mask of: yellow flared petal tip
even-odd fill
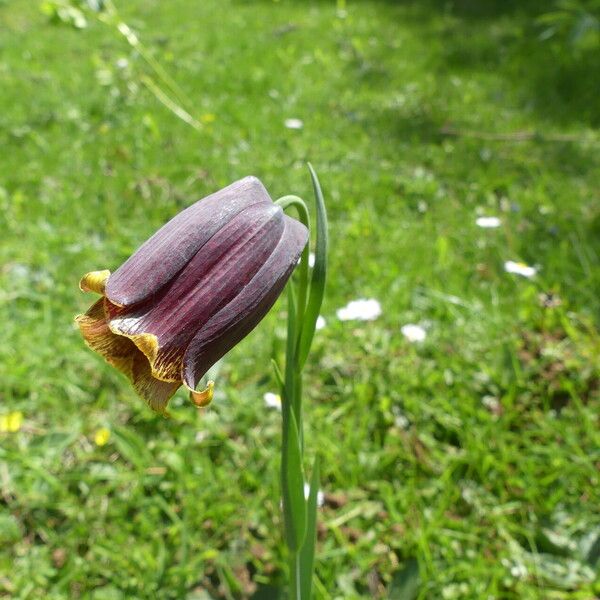
[[[213,398],[214,383],[212,380],[207,382],[207,386],[203,391],[197,391],[192,389],[188,387],[190,394],[190,399],[196,406],[200,407],[204,407],[210,404]]]
[[[147,358],[152,365],[156,360],[157,354],[158,356],[159,346],[158,339],[156,335],[149,333],[144,333],[140,334],[137,334],[125,336],[132,340],[137,347]],[[117,332],[117,335],[124,335]],[[161,377],[157,377],[158,379],[162,379]],[[153,375],[156,376],[154,373],[153,371]]]
[[[80,289],[85,292],[93,292],[102,295],[104,295],[106,284],[110,275],[110,270],[102,270],[90,272],[84,275],[79,284]]]

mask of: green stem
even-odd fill
[[[298,328],[299,324],[297,320],[295,307],[296,305],[293,285],[289,284],[288,293],[288,326],[287,331],[286,354],[284,389],[285,392],[282,401],[296,413],[296,406],[297,402],[295,381],[297,376],[296,361],[295,362],[296,350],[296,342],[298,335]],[[283,415],[286,416],[284,409]]]
[[[308,242],[302,253],[302,259],[298,268],[300,275],[300,283],[297,301],[297,321],[301,330],[305,309],[308,290],[309,253],[310,245]],[[285,195],[274,202],[284,210],[290,207],[294,207],[298,214],[299,220],[310,230],[310,222],[308,209],[305,203],[300,197],[293,195]],[[298,331],[298,340],[302,332]]]
[[[310,600],[312,593],[312,583],[316,537],[317,499],[319,480],[319,462],[315,459],[310,485],[310,494],[307,502],[304,492],[304,449],[302,407],[302,372],[311,344],[323,296],[326,268],[327,238],[327,221],[321,189],[314,170],[309,166],[315,194],[317,211],[316,260],[309,283],[309,244],[303,249],[301,262],[298,267],[299,277],[288,285],[288,318],[285,369],[282,375],[275,364],[275,372],[282,391],[282,459],[281,463],[283,511],[286,538],[289,554],[289,600]],[[289,195],[276,200],[276,204],[284,210],[293,207],[298,212],[299,220],[310,230],[309,212],[303,200],[297,196]]]
[[[294,332],[291,340],[288,329],[288,345],[293,341],[293,347],[289,347],[286,356],[286,385],[287,393],[297,424],[300,443],[302,452],[304,447],[301,399],[301,368],[298,362],[298,352],[302,331],[308,293],[309,257],[309,246],[308,242],[302,253],[302,257],[299,267],[299,284],[296,302]],[[274,202],[284,210],[292,207],[296,209],[300,221],[310,230],[310,221],[308,208],[305,203],[300,197],[293,195],[285,195]],[[290,311],[295,310],[291,306]]]
[[[103,9],[98,15],[98,19],[108,25],[115,28],[124,38],[130,46],[136,50],[140,56],[163,84],[166,90],[162,88],[147,75],[141,75],[140,80],[156,98],[176,116],[196,130],[201,130],[202,126],[185,107],[192,107],[193,104],[188,97],[147,49],[135,33],[121,17],[115,4],[110,0],[105,0]]]
[[[290,586],[291,596],[290,600],[303,600],[302,596],[301,581],[301,572],[300,555],[296,552],[292,552],[290,562]]]

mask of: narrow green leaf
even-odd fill
[[[282,396],[284,392],[284,382],[283,375],[277,363],[274,359],[271,359],[271,362],[275,376],[280,392]]]
[[[289,407],[293,406],[294,402],[294,392],[295,390],[294,379],[296,364],[296,354],[295,347],[297,331],[297,326],[295,296],[293,286],[290,282],[288,285],[288,311],[287,334],[286,350],[285,377],[284,381],[285,385],[284,403],[287,402]]]
[[[600,528],[596,528],[596,535],[595,539],[591,545],[590,545],[585,554],[585,558],[588,564],[593,567],[599,566],[600,560]]]
[[[285,422],[290,411],[294,412],[295,419],[300,442],[301,456],[303,447],[302,434],[301,386],[301,371],[298,366],[297,355],[297,346],[299,331],[299,323],[297,318],[295,290],[293,284],[288,284],[288,319],[285,372],[284,377],[284,391],[282,395],[282,415],[284,422],[284,431],[286,430],[286,426]]]
[[[306,535],[307,513],[304,495],[304,478],[297,426],[293,411],[289,411],[288,418],[284,423],[284,427],[287,428],[287,435],[284,434],[282,453],[282,491],[286,541],[290,551],[296,552],[301,548]]]
[[[410,557],[406,562],[402,569],[394,574],[390,587],[388,595],[389,600],[416,600],[419,593],[420,583],[419,567],[416,559]]]
[[[317,518],[318,496],[320,481],[320,465],[317,455],[314,462],[311,477],[309,498],[307,504],[307,516],[306,537],[300,552],[300,575],[301,597],[305,600],[310,600],[312,593],[312,586],[315,551],[317,535]]]
[[[316,230],[315,263],[312,272],[309,295],[299,344],[298,361],[299,369],[303,368],[309,353],[323,299],[326,279],[328,236],[327,215],[322,192],[318,178],[310,162],[308,165],[313,185],[316,203]]]
[[[286,597],[284,588],[275,586],[267,585],[260,585],[254,594],[253,593],[249,600],[282,600]]]

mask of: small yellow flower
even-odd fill
[[[200,121],[205,124],[213,123],[216,119],[216,115],[212,113],[206,113],[202,115],[201,114]]]
[[[109,429],[102,427],[96,431],[94,437],[94,441],[97,446],[101,447],[107,444],[110,438],[111,433]]]
[[[20,411],[14,411],[0,416],[0,433],[13,433],[17,432],[21,429],[23,422],[23,413]]]

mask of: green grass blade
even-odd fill
[[[306,536],[300,552],[300,576],[301,596],[303,600],[308,600],[311,598],[314,563],[315,552],[317,533],[317,518],[318,496],[320,481],[320,467],[318,455],[314,462],[311,477],[309,497],[307,503],[307,515]]]
[[[202,125],[186,110],[176,102],[156,84],[152,78],[146,75],[141,75],[140,80],[159,101],[178,118],[198,131],[202,130]]]
[[[297,552],[302,546],[306,535],[307,515],[306,502],[304,496],[304,479],[300,446],[297,426],[293,411],[290,410],[284,424],[287,429],[287,435],[284,435],[284,440],[282,456],[282,483],[283,505],[286,541],[290,551]]]
[[[328,236],[327,215],[322,192],[318,178],[310,162],[308,166],[310,172],[314,190],[316,203],[316,232],[315,263],[312,273],[309,296],[299,344],[298,359],[299,370],[303,368],[309,353],[323,299],[326,279]]]

